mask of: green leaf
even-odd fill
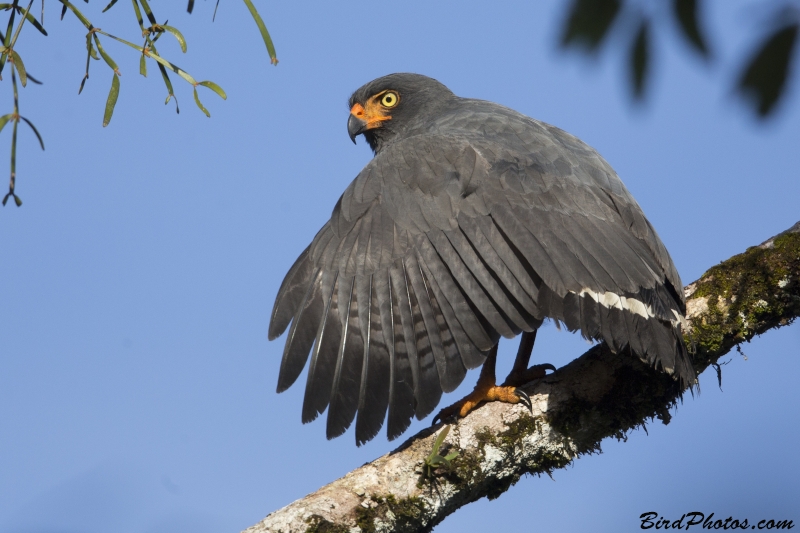
[[[698,12],[698,4],[697,0],[673,0],[673,4],[674,14],[683,32],[684,36],[695,49],[699,53],[707,59],[710,55],[708,47],[698,24],[697,16]]]
[[[141,54],[140,59],[140,73],[142,76],[147,77],[147,75],[146,58],[144,54]]]
[[[155,18],[151,10],[147,1],[148,0],[137,0],[141,3],[142,7],[146,14],[151,25],[156,25],[157,23]]]
[[[105,52],[96,33],[94,33],[93,36],[98,51],[105,61],[112,69],[115,73],[115,75],[119,75],[118,67],[114,60]]]
[[[784,93],[788,72],[795,46],[798,30],[798,24],[793,24],[779,29],[766,39],[752,56],[746,67],[741,74],[737,86],[739,91],[754,108],[761,117],[766,117],[774,110],[775,106]]]
[[[256,23],[258,27],[273,65],[277,65],[278,61],[273,43],[265,25],[261,17],[257,11],[251,0],[243,0]]]
[[[12,49],[11,51],[11,55],[14,65],[19,73],[21,83],[24,88],[27,84],[27,75],[25,67],[20,56],[16,51]]]
[[[172,84],[165,67],[159,63],[157,64],[163,80],[168,90],[168,95],[165,101],[165,106],[171,98],[175,98],[176,108],[176,113],[179,114],[179,109],[178,100],[174,93]]]
[[[168,68],[183,78],[193,86],[199,85],[194,78],[185,71],[168,61],[156,54],[154,48],[149,54],[149,56],[160,64],[167,68]]]
[[[13,37],[10,42],[10,44],[7,43],[7,46],[14,47],[16,43],[20,33],[25,21],[28,20],[28,16],[32,5],[34,0],[30,0],[30,2],[27,7],[22,14],[22,19],[15,32]]]
[[[226,94],[222,88],[214,82],[208,81],[202,81],[198,83],[198,85],[207,87],[213,91],[218,95],[224,100],[228,99],[227,98]]]
[[[587,52],[595,52],[603,42],[619,13],[621,5],[619,0],[574,0],[568,17],[562,32],[561,47],[576,46],[583,46]]]
[[[87,53],[86,66],[86,72],[80,84],[79,91],[79,95],[81,94],[85,84],[89,77],[90,62],[93,56],[95,60],[99,59],[96,55],[92,42],[92,33],[87,33],[86,40]]]
[[[21,116],[20,118],[26,122],[33,131],[37,138],[40,143],[41,149],[45,151],[43,140],[37,129],[35,127],[31,121],[26,118]]]
[[[92,30],[93,27],[89,20],[71,3],[67,0],[59,0],[63,5],[61,17],[63,21],[63,17],[68,7],[75,15],[84,25],[88,30]]]
[[[96,60],[100,60],[96,52],[92,43],[92,33],[87,33],[86,42],[87,50],[90,57]],[[87,63],[88,65],[88,60]]]
[[[12,34],[16,13],[16,10],[12,9],[9,18],[4,40],[4,45],[8,47],[11,44]]]
[[[444,460],[449,463],[451,461],[457,457],[458,457],[459,453],[458,451],[455,451],[451,453],[444,457]]]
[[[13,114],[8,114],[1,117],[0,118],[0,131],[2,131],[2,130],[11,118],[12,118]]]
[[[445,463],[445,458],[437,454],[437,455],[428,458],[428,462],[429,466],[438,466]]]
[[[120,83],[117,74],[113,74],[112,84],[111,87],[106,104],[103,123],[103,127],[106,127],[109,123],[113,114],[114,108],[118,99]]]
[[[13,192],[8,192],[4,197],[2,201],[2,205],[5,206],[9,197],[13,197],[15,203],[18,208],[22,205],[22,200]]]
[[[11,180],[11,187],[10,192],[13,193],[13,189],[14,177],[16,174],[16,156],[17,134],[19,121],[18,119],[13,121],[12,131],[11,154],[10,160]],[[12,75],[13,77],[13,70]]]
[[[144,30],[142,14],[137,1],[133,0],[133,5],[138,23],[144,35]]]
[[[197,105],[204,114],[208,117],[210,117],[210,113],[208,111],[202,104],[199,98],[196,88],[193,89],[194,93],[194,98]]]
[[[164,25],[159,26],[174,36],[178,41],[180,46],[183,53],[186,53],[187,47],[185,39],[179,30],[171,26]]]
[[[117,3],[118,0],[111,0],[109,4],[102,10],[103,13],[109,10],[113,5]]]
[[[643,96],[648,72],[649,62],[649,24],[647,20],[642,20],[639,28],[631,45],[629,60],[632,86],[635,98],[639,99]]]
[[[450,430],[450,426],[448,425],[444,427],[435,440],[432,451],[431,456],[434,456],[438,454],[438,450],[445,439]]]
[[[27,20],[41,33],[46,36],[48,35],[46,31],[36,18],[31,14],[27,12],[26,16],[26,20]]]

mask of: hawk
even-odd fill
[[[544,375],[551,365],[528,367],[537,329],[548,318],[593,341],[605,342],[613,352],[626,351],[674,377],[682,387],[694,385],[696,377],[681,334],[685,303],[680,277],[662,241],[614,170],[594,149],[564,131],[492,102],[458,97],[440,82],[422,75],[399,72],[368,82],[351,96],[347,131],[353,141],[362,134],[375,155],[339,198],[328,221],[294,263],[278,291],[269,328],[270,341],[288,329],[276,390],[283,392],[295,382],[310,359],[301,419],[306,424],[327,410],[327,438],[339,437],[356,420],[355,434],[357,445],[373,439],[386,420],[389,440],[402,434],[415,416],[421,420],[436,409],[443,392],[455,390],[470,369],[484,365],[474,392],[435,417],[464,416],[481,401],[531,402],[517,386]],[[522,338],[513,370],[503,386],[495,385],[495,360],[500,337],[512,338],[520,334]]]

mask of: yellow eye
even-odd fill
[[[380,101],[383,106],[387,108],[391,108],[397,105],[399,101],[399,95],[394,92],[387,92],[382,96]]]

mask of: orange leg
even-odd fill
[[[523,333],[518,353],[512,370],[502,386],[496,386],[495,370],[497,351],[497,344],[490,352],[481,370],[481,374],[473,391],[463,399],[443,409],[433,418],[432,425],[438,421],[447,419],[455,415],[462,418],[484,401],[500,401],[513,404],[521,403],[532,410],[532,406],[529,396],[523,391],[515,388],[523,384],[546,375],[545,369],[555,370],[554,366],[547,364],[527,368],[535,339],[535,331],[531,333]]]

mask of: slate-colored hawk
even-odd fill
[[[526,395],[514,387],[545,374],[546,364],[527,369],[536,330],[548,317],[592,340],[605,342],[612,351],[628,350],[644,361],[674,376],[682,386],[695,384],[695,374],[680,332],[685,306],[681,280],[664,245],[614,170],[594,149],[564,131],[492,102],[457,97],[439,81],[417,74],[392,74],[367,83],[350,97],[349,136],[363,135],[376,155],[341,195],[328,221],[291,267],[277,294],[268,334],[272,340],[289,328],[278,379],[278,393],[293,385],[311,356],[301,417],[305,424],[328,409],[327,437],[338,437],[356,420],[355,437],[358,445],[375,437],[386,419],[389,440],[398,437],[415,417],[422,420],[436,408],[443,392],[453,391],[469,369],[484,365],[474,392],[438,416],[463,415],[484,399],[530,403]],[[523,333],[513,372],[503,387],[495,387],[494,364],[499,337],[511,338]]]

